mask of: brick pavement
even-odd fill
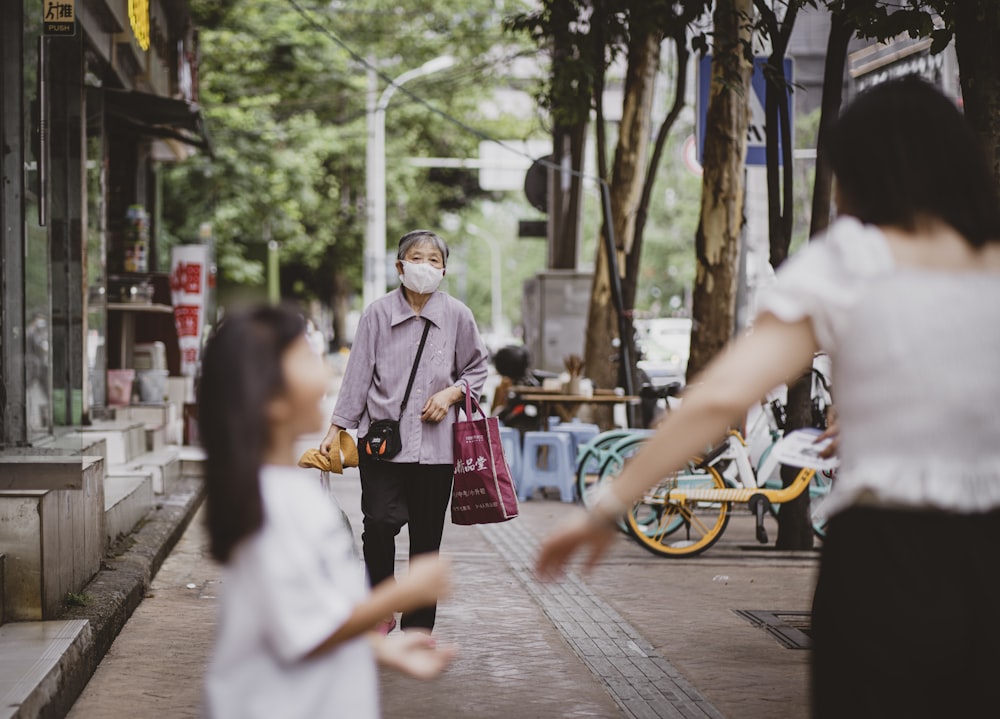
[[[67,719],[134,719],[138,717],[159,717],[169,719],[201,716],[201,684],[205,663],[214,638],[216,604],[213,600],[220,569],[209,559],[203,520],[203,510],[199,510],[154,579],[147,594],[114,642],[69,714]]]
[[[731,719],[793,719],[808,716],[806,687],[808,652],[786,649],[763,631],[735,615],[734,609],[808,610],[816,560],[810,555],[747,550],[753,534],[749,518],[735,518],[723,539],[702,558],[675,560],[657,558],[623,537],[584,583],[574,575],[562,584],[540,585],[529,571],[535,543],[571,507],[552,500],[524,502],[520,519],[493,527],[446,527],[443,550],[455,563],[455,594],[440,607],[436,636],[460,645],[459,659],[441,679],[423,683],[383,671],[383,714],[388,719],[466,717],[531,719],[535,717],[727,717]],[[201,517],[197,517],[154,581],[150,595],[133,615],[73,710],[70,719],[112,719],[137,716],[198,717],[203,670],[212,641],[218,569],[207,559]],[[333,490],[360,537],[359,486],[355,472],[333,481]],[[405,558],[406,529],[398,545],[398,558]]]

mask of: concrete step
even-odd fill
[[[138,472],[151,473],[153,490],[157,495],[170,494],[173,486],[182,476],[181,468],[180,447],[169,445],[155,452],[148,452],[135,457],[129,462],[109,470],[109,474],[117,475],[123,473],[127,474]]]
[[[158,426],[156,427],[147,425],[145,429],[146,443],[146,452],[156,452],[165,448],[167,444],[167,428],[164,426]]]
[[[137,526],[147,515],[154,505],[153,474],[150,470],[105,477],[105,514],[106,532],[109,546],[134,531]]]
[[[183,421],[176,403],[170,401],[161,403],[145,403],[116,408],[115,413],[117,421],[142,422],[146,432],[146,452],[152,452],[158,451],[168,444],[179,444],[182,438]]]
[[[195,446],[185,445],[180,447],[181,472],[184,477],[204,477],[204,470],[205,452],[201,447]]]
[[[63,679],[73,663],[79,661],[79,652],[86,640],[84,629],[88,621],[78,620],[10,623],[0,626],[0,719],[18,719],[39,716],[51,702],[51,698],[62,689]]]
[[[6,555],[3,586],[6,619],[21,621],[49,619],[60,614],[68,592],[77,592],[98,572],[106,547],[104,492],[105,465],[102,457],[81,459],[78,487],[71,489],[12,489],[0,491],[0,552]],[[32,457],[24,457],[24,461],[31,462]]]
[[[166,425],[177,413],[176,407],[171,403],[166,402],[162,403],[150,403],[136,404],[115,408],[115,416],[117,421],[130,422],[141,422],[145,425],[156,426]]]
[[[32,447],[16,448],[24,454],[47,454],[77,456],[95,456],[106,457],[107,451],[107,440],[102,436],[90,434],[83,434],[74,430],[55,437],[47,437]],[[4,453],[9,453],[17,450],[7,448]]]
[[[103,437],[106,441],[106,458],[108,466],[125,464],[133,460],[146,452],[146,445],[145,426],[142,422],[116,419],[108,421],[96,421],[89,425],[75,428],[75,432],[88,437]]]

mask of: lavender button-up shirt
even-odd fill
[[[365,437],[371,420],[397,419],[426,318],[431,326],[406,408],[401,420],[402,451],[391,461],[403,463],[453,464],[452,429],[457,413],[450,411],[440,423],[422,422],[420,416],[427,398],[450,386],[464,387],[463,379],[468,382],[475,398],[481,391],[488,373],[488,354],[470,309],[444,292],[434,292],[417,317],[400,288],[369,304],[361,316],[331,421],[335,425],[345,428],[357,428],[359,437]]]

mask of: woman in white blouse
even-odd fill
[[[543,577],[558,573],[573,553],[582,548],[590,568],[615,536],[614,520],[649,486],[719,436],[727,425],[773,387],[801,375],[817,350],[831,355],[840,424],[841,469],[829,500],[832,511],[813,608],[813,712],[816,717],[928,717],[978,715],[986,707],[1000,707],[1000,350],[1000,226],[996,185],[975,137],[955,105],[927,83],[909,78],[885,83],[859,96],[840,118],[828,148],[837,181],[839,220],[782,267],[750,333],[717,358],[691,387],[680,410],[671,414],[595,507],[557,529],[542,547],[537,566]]]

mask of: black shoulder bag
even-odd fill
[[[377,460],[387,460],[397,456],[402,449],[402,440],[400,432],[400,421],[407,405],[419,362],[430,328],[430,321],[425,319],[425,325],[411,371],[402,402],[398,419],[394,420],[389,419],[373,420],[369,427],[368,434],[361,441],[362,451],[370,458]]]

